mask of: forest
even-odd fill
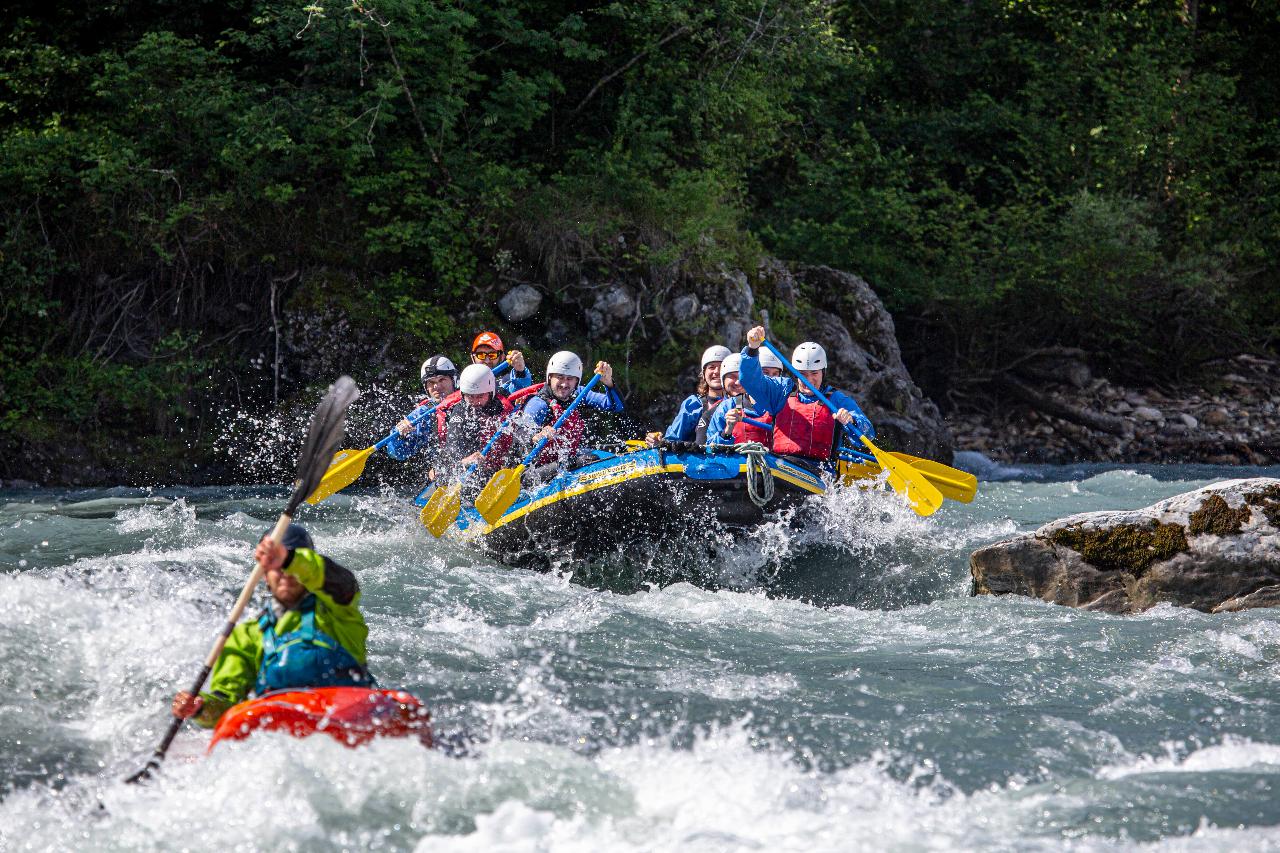
[[[765,257],[848,270],[866,279],[894,316],[907,366],[943,409],[990,404],[981,380],[1037,349],[1079,347],[1098,373],[1151,384],[1193,381],[1236,352],[1275,356],[1280,325],[1280,76],[1280,6],[1267,2],[988,0],[635,0],[625,3],[532,2],[528,0],[197,0],[53,5],[17,0],[0,11],[0,324],[0,475],[28,476],[32,449],[75,443],[90,460],[128,451],[154,477],[206,452],[214,420],[229,407],[267,409],[335,378],[280,350],[285,327],[310,317],[312,349],[369,340],[368,361],[341,369],[416,385],[418,362],[435,350],[461,354],[474,331],[500,323],[495,302],[515,283],[532,283],[550,301],[589,281],[646,281],[653,315],[692,281],[720,269],[754,272]],[[702,344],[650,325],[594,348],[634,365],[623,388],[630,402],[657,393]],[[589,340],[584,321],[565,316],[575,337]]]

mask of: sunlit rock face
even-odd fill
[[[1032,532],[977,549],[969,559],[975,594],[1021,594],[1064,605],[1115,613],[1135,613],[1163,602],[1217,613],[1280,604],[1280,479],[1254,478],[1221,482],[1176,496],[1139,510],[1083,513],[1056,520]]]

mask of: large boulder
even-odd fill
[[[1137,510],[1082,513],[1046,524],[1035,531],[980,548],[969,557],[974,594],[1020,594],[1063,605],[1113,613],[1135,613],[1164,602],[1212,613],[1280,605],[1280,479],[1253,478],[1216,483]]]

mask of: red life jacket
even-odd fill
[[[732,434],[735,443],[758,442],[768,447],[773,439],[773,430],[767,430],[746,422],[747,418],[764,423],[773,423],[773,417],[769,413],[751,414],[751,409],[744,409],[744,419],[739,421],[735,426]]]
[[[571,459],[576,455],[585,434],[586,424],[576,408],[560,428],[559,434],[548,442],[533,464],[539,465]],[[550,421],[547,425],[553,425],[572,402],[563,403],[552,395],[549,390],[541,386],[537,393],[549,406],[551,413]]]
[[[793,455],[820,460],[829,460],[832,456],[837,424],[830,410],[819,399],[809,403],[801,402],[798,393],[793,393],[787,397],[786,405],[775,416],[772,445],[773,452],[785,455]]]
[[[464,401],[461,391],[455,391],[443,400],[436,408],[434,412],[436,419],[437,433],[441,446],[445,445],[448,433],[448,419],[450,411]],[[496,430],[513,408],[508,399],[500,395],[495,395],[494,400],[501,404],[501,413],[491,417],[492,422],[492,429]],[[504,449],[504,440],[500,439],[495,450]],[[488,440],[489,435],[485,435],[484,441]],[[490,459],[497,454],[492,452]]]

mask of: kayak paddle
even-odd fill
[[[490,525],[494,524],[511,506],[519,496],[521,475],[525,469],[542,451],[549,439],[543,437],[515,468],[503,468],[494,473],[475,501],[475,508]],[[579,393],[553,425],[555,429],[559,429],[585,397],[600,380],[601,376],[598,372]]]
[[[460,479],[446,486],[438,488],[434,491],[420,512],[420,520],[433,536],[439,537],[456,521],[461,508],[461,488],[487,456],[500,436],[511,422],[509,417],[494,433],[481,451],[481,459],[469,466]]]
[[[318,487],[326,467],[342,439],[348,407],[361,394],[351,377],[343,376],[329,388],[313,415],[307,437],[300,453],[293,491],[286,508],[271,531],[270,538],[279,544],[299,505]],[[189,692],[193,697],[198,695],[264,573],[263,566],[256,561],[253,569]],[[153,770],[157,770],[185,719],[175,716],[160,744],[142,769],[126,779],[126,783],[136,784],[150,777]]]
[[[845,425],[845,430],[853,437],[860,440],[870,451],[879,465],[888,472],[888,483],[898,492],[905,495],[914,511],[921,516],[929,516],[940,507],[943,499],[941,492],[923,474],[908,463],[893,456],[874,445],[870,439],[851,425]],[[801,382],[834,414],[838,409],[791,364],[790,360],[783,357],[770,341],[766,340],[761,344],[775,354],[792,374]]]
[[[334,457],[315,492],[307,498],[307,503],[314,505],[337,493],[360,477],[363,472],[368,459],[374,452],[383,448],[394,438],[394,433],[385,437],[374,445],[362,450],[340,450]],[[434,412],[435,404],[416,417],[405,417],[415,426]],[[494,376],[499,377],[511,369],[510,363],[504,362],[493,369]]]

